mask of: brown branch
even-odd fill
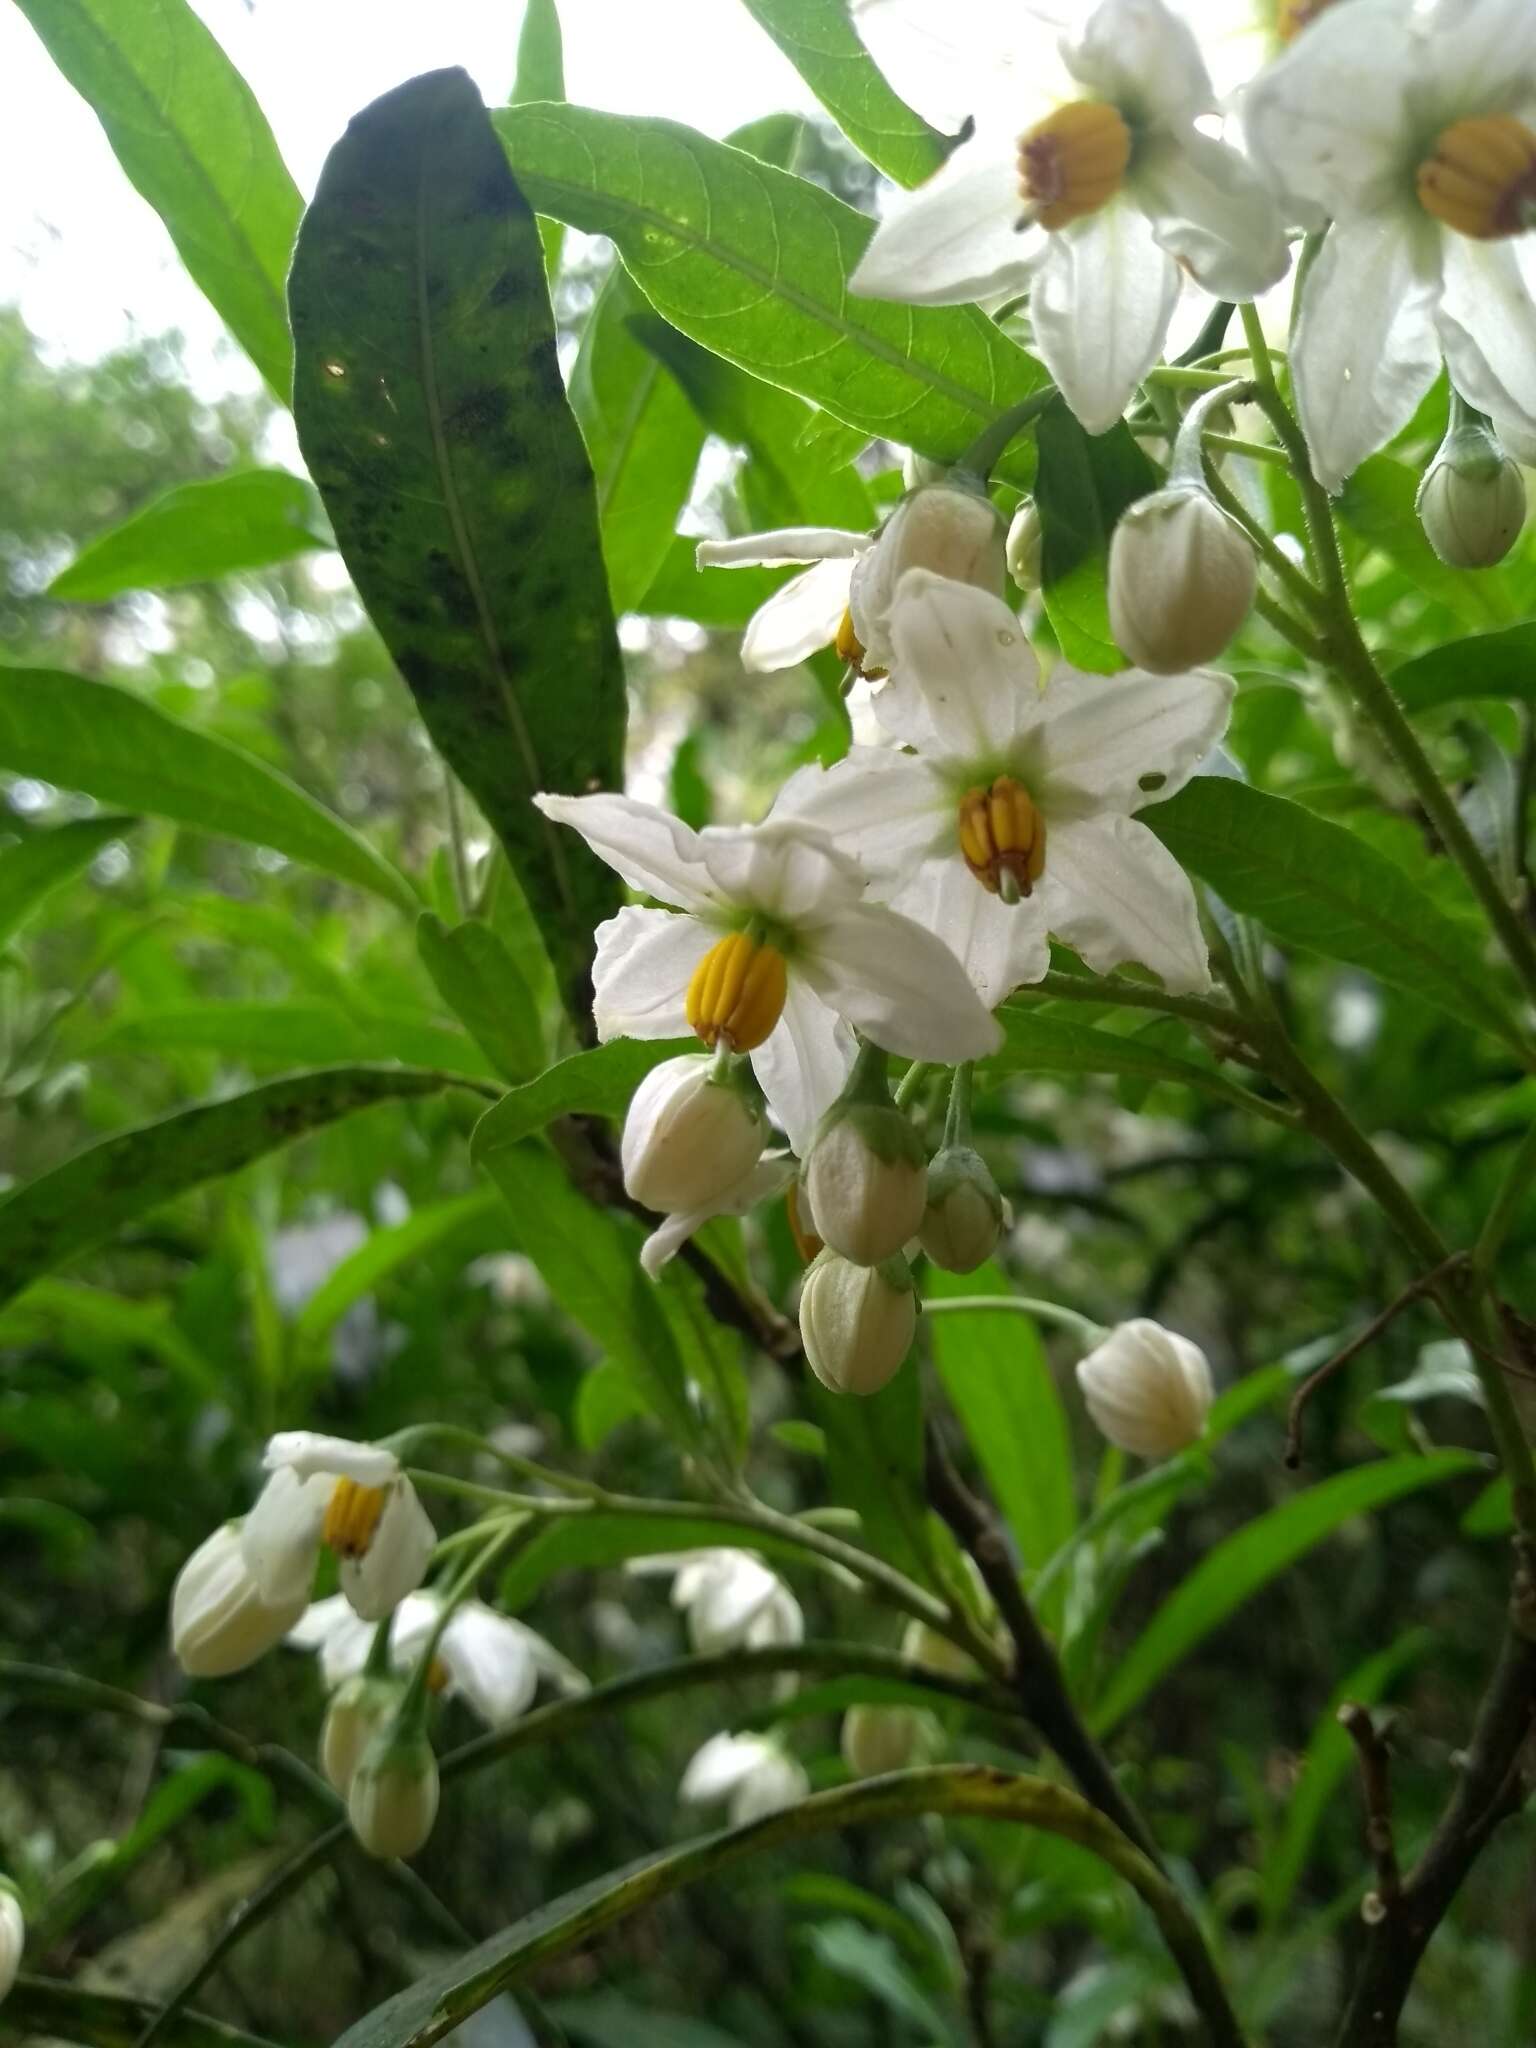
[[[1361,1910],[1368,1923],[1374,1925],[1401,1902],[1402,1889],[1392,1816],[1389,1749],[1368,1707],[1348,1700],[1339,1707],[1336,1718],[1357,1748],[1365,1812],[1365,1838],[1378,1877],[1375,1891],[1368,1894]]]

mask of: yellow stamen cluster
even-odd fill
[[[811,1219],[808,1206],[803,1215],[798,1182],[791,1182],[785,1196],[787,1220],[796,1249],[804,1263],[809,1264],[823,1248],[823,1239],[808,1225]]]
[[[866,666],[866,651],[855,630],[850,607],[845,609],[834,640],[834,649],[839,658],[860,676],[870,680],[882,678],[888,673],[884,668]]]
[[[1308,26],[1333,4],[1333,0],[1280,0],[1276,10],[1275,31],[1278,40],[1283,44],[1289,44]]]
[[[689,1026],[711,1050],[722,1040],[733,1053],[751,1052],[768,1038],[782,1014],[787,992],[787,969],[782,953],[743,930],[718,940],[694,969],[684,1005]]]
[[[1512,115],[1498,114],[1467,118],[1454,123],[1439,134],[1432,152],[1418,167],[1415,186],[1422,207],[1434,218],[1471,239],[1494,240],[1519,234],[1536,224],[1536,132]]]
[[[1011,904],[1029,896],[1045,865],[1046,825],[1025,788],[1011,776],[999,775],[988,788],[973,787],[961,798],[958,811],[959,846],[968,868],[985,889]]]
[[[371,1545],[387,1500],[387,1488],[363,1486],[349,1477],[338,1478],[326,1509],[322,1525],[322,1540],[338,1557],[356,1559],[366,1554]]]
[[[1099,210],[1116,195],[1130,161],[1132,137],[1124,118],[1114,106],[1094,100],[1064,104],[1028,131],[1018,142],[1019,191],[1026,205],[1020,226],[1035,222],[1051,231]]]

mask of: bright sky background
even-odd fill
[[[124,178],[92,112],[58,73],[20,11],[0,0],[0,303],[15,303],[53,353],[94,357],[134,333],[180,327],[188,336],[199,384],[248,387],[256,378],[232,344],[216,375],[212,356],[223,327],[182,269],[162,225]],[[467,67],[492,105],[508,97],[522,12],[516,0],[191,0],[255,90],[299,187],[311,192],[327,150],[357,109],[413,74],[451,64]],[[790,65],[736,0],[561,0],[569,97],[601,108],[672,116],[717,135],[767,112],[810,109],[812,101]]]

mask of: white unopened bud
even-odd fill
[[[871,546],[856,561],[851,577],[849,605],[852,626],[862,651],[860,665],[866,673],[889,669],[892,654],[888,622],[900,579],[907,569],[919,567],[1000,595],[1004,572],[1004,535],[1000,516],[985,493],[950,482],[920,486],[901,501]]]
[[[857,1266],[829,1249],[820,1253],[805,1277],[798,1318],[807,1358],[818,1378],[833,1392],[871,1395],[894,1377],[911,1347],[916,1332],[916,1300],[911,1275],[903,1259],[893,1258],[872,1267]]]
[[[896,1109],[857,1104],[831,1113],[813,1144],[805,1167],[805,1188],[818,1235],[833,1249],[858,1265],[871,1266],[899,1252],[919,1232],[927,1198],[927,1173],[922,1143],[906,1117]]]
[[[425,1734],[401,1730],[393,1721],[377,1731],[352,1772],[347,1797],[349,1823],[358,1842],[367,1853],[383,1860],[413,1856],[428,1840],[436,1817],[439,1799],[439,1777],[435,1757]]]
[[[1420,486],[1416,505],[1423,529],[1436,555],[1449,566],[1468,569],[1492,568],[1507,556],[1521,531],[1526,515],[1526,491],[1520,469],[1506,454],[1492,430],[1473,419],[1453,425]]]
[[[19,1898],[5,1882],[0,1880],[0,2000],[4,1999],[13,1986],[19,1973],[25,1944],[25,1920]]]
[[[283,1639],[308,1606],[308,1585],[284,1603],[268,1604],[246,1564],[240,1521],[223,1524],[185,1562],[172,1589],[170,1622],[173,1652],[191,1678],[222,1677],[247,1667]]]
[[[1111,1443],[1131,1454],[1148,1459],[1166,1458],[1199,1440],[1215,1395],[1210,1368],[1201,1348],[1150,1319],[1139,1318],[1118,1325],[1077,1364],[1077,1376],[1092,1420]]]
[[[1251,610],[1257,586],[1257,558],[1248,537],[1200,484],[1180,483],[1147,495],[1129,507],[1116,525],[1109,550],[1108,585],[1110,621],[1116,642],[1133,663],[1154,673],[1177,673],[1196,667],[1222,653]]]
[[[954,1273],[970,1273],[984,1263],[996,1248],[1004,1223],[1004,1201],[984,1160],[969,1146],[947,1146],[933,1159],[928,1170],[927,1203],[919,1236],[924,1252],[939,1266]]]
[[[1033,592],[1041,586],[1042,576],[1043,528],[1034,499],[1026,498],[1021,501],[1008,530],[1005,553],[1008,571],[1014,583],[1024,592]]]
[[[658,1213],[690,1213],[709,1209],[750,1171],[760,1157],[766,1136],[766,1124],[748,1078],[717,1074],[714,1060],[706,1055],[683,1055],[659,1064],[641,1083],[632,1097],[622,1136],[621,1156],[625,1186],[632,1198]]]
[[[320,1762],[326,1779],[337,1793],[346,1797],[358,1766],[373,1740],[399,1710],[401,1686],[361,1673],[345,1681],[333,1694],[327,1708],[320,1739]]]
[[[844,1715],[841,1730],[841,1753],[849,1771],[860,1778],[902,1770],[912,1762],[923,1737],[923,1717],[912,1707],[862,1704],[851,1707]]]

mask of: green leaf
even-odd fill
[[[666,559],[680,512],[687,501],[704,441],[705,426],[672,376],[636,333],[636,322],[655,317],[620,265],[613,264],[585,326],[570,381],[570,403],[582,431],[594,474],[610,596],[615,612],[639,607]]]
[[[54,669],[0,667],[0,766],[202,831],[273,849],[304,865],[337,877],[410,911],[418,907],[410,883],[351,828],[280,773],[225,741],[180,724],[129,691]]]
[[[98,603],[126,591],[163,588],[218,579],[237,572],[267,567],[330,544],[322,532],[314,493],[306,483],[283,470],[256,469],[178,486],[84,548],[48,588],[49,597]]]
[[[510,109],[493,117],[519,179],[534,205],[585,231],[611,235],[632,275],[664,318],[702,345],[768,382],[796,392],[866,435],[889,436],[936,460],[957,459],[984,427],[1044,383],[1045,372],[975,308],[915,308],[850,296],[848,281],[874,223],[818,187],[677,124],[566,106]],[[1016,444],[998,468],[999,477],[1027,487],[1032,473],[1031,449]]]
[[[509,949],[490,926],[472,920],[449,929],[432,913],[424,913],[417,925],[417,949],[442,998],[456,1014],[494,1066],[504,1077],[517,1082],[537,1073],[543,1061],[543,1033],[536,1004]]]
[[[1192,1087],[1252,1109],[1253,1099],[1213,1066],[1202,1065],[1169,1052],[1142,1032],[1125,1033],[1052,1014],[1045,1014],[1018,999],[997,1011],[1005,1033],[1003,1047],[979,1067],[983,1081],[1019,1073],[1114,1074],[1151,1082],[1164,1081]]]
[[[1102,1734],[1114,1727],[1160,1680],[1253,1595],[1354,1516],[1374,1510],[1410,1492],[1482,1469],[1483,1461],[1471,1452],[1445,1451],[1430,1456],[1389,1459],[1341,1473],[1297,1495],[1254,1520],[1209,1550],[1130,1644],[1092,1715],[1093,1728]]]
[[[649,2048],[744,2048],[741,2039],[699,2019],[657,2011],[649,2002],[640,2006],[609,1991],[590,1996],[558,1999],[545,2004],[545,2012],[576,2041],[591,2044],[591,2048],[633,2048],[642,2041]]]
[[[738,566],[726,571],[715,568],[700,571],[695,564],[696,539],[676,535],[670,542],[653,582],[634,609],[649,616],[681,617],[708,628],[731,631],[743,627],[757,609],[799,570]]]
[[[479,1048],[458,1032],[424,1021],[413,1014],[346,1012],[320,1003],[206,1002],[155,1010],[114,1023],[93,1043],[92,1051],[111,1052],[133,1050],[162,1055],[174,1049],[220,1053],[238,1061],[297,1062],[312,1065],[394,1060],[478,1079],[489,1079],[496,1070]]]
[[[228,1393],[219,1371],[178,1328],[165,1301],[129,1299],[76,1283],[41,1279],[30,1284],[22,1296],[0,1311],[0,1344],[47,1343],[88,1362],[99,1372],[103,1356],[121,1349],[154,1357],[199,1400],[220,1400]]]
[[[181,1110],[160,1121],[114,1135],[12,1193],[0,1206],[0,1303],[35,1279],[114,1237],[126,1223],[207,1181],[227,1175],[312,1130],[380,1102],[438,1092],[452,1081],[441,1073],[400,1068],[339,1067],[277,1079],[235,1096]]]
[[[1022,1314],[1011,1312],[964,1312],[934,1316],[928,1323],[934,1359],[950,1402],[965,1429],[991,1489],[1012,1530],[1025,1565],[1037,1570],[1071,1535],[1077,1523],[1070,1430],[1035,1324]],[[958,1276],[930,1266],[925,1281],[926,1292],[935,1299],[968,1294],[1008,1294],[1011,1290],[1003,1272],[989,1264],[975,1273]]]
[[[631,1218],[598,1208],[576,1190],[551,1154],[533,1143],[478,1156],[505,1201],[520,1248],[530,1257],[559,1303],[627,1373],[651,1409],[687,1447],[700,1439],[699,1419],[690,1400],[684,1365],[657,1290],[638,1265],[643,1232]]]
[[[1406,710],[1416,714],[1445,704],[1488,697],[1530,702],[1536,698],[1536,625],[1526,623],[1500,631],[1473,636],[1443,645],[1398,666],[1389,676],[1392,690]]]
[[[188,270],[283,404],[289,399],[292,359],[283,288],[301,209],[301,200],[256,97],[186,0],[16,0],[62,73],[92,106],[128,179],[161,217]]]
[[[167,2048],[274,2048],[274,2044],[222,2022],[187,2012],[177,2012],[160,2026],[160,2006],[155,2002],[84,1989],[77,1983],[22,1975],[6,1998],[7,2024],[19,2029],[18,2039],[36,2038],[87,2043],[93,2048],[134,2048],[152,2021],[157,2023],[156,2038]]]
[[[701,1507],[696,1517],[633,1514],[568,1516],[549,1520],[506,1568],[499,1591],[501,1604],[508,1612],[522,1612],[553,1577],[568,1571],[589,1572],[611,1568],[635,1557],[671,1554],[698,1548],[739,1548],[803,1563],[807,1554],[796,1545],[710,1516],[707,1507]]]
[[[1142,819],[1182,865],[1205,880],[1232,909],[1258,919],[1278,941],[1349,962],[1518,1048],[1521,1040],[1470,927],[1448,918],[1402,867],[1344,828],[1283,797],[1266,794],[1233,778],[1197,777],[1179,795],[1142,813]]]
[[[809,1930],[811,1946],[823,1966],[853,1982],[887,2009],[895,2019],[917,2029],[922,2041],[954,2045],[959,2039],[955,2029],[922,1990],[904,1964],[892,1939],[849,1919],[817,1922]]]
[[[54,828],[32,830],[15,846],[0,847],[0,950],[53,890],[80,873],[104,846],[133,828],[138,821],[130,817],[107,816],[74,821]]]
[[[743,0],[746,7],[778,45],[846,136],[874,165],[899,185],[915,187],[940,168],[948,154],[949,142],[901,100],[886,81],[853,28],[845,0]]]
[[[616,1117],[622,1114],[639,1082],[660,1062],[696,1048],[696,1041],[649,1041],[620,1039],[567,1057],[534,1080],[509,1091],[478,1122],[471,1141],[472,1159],[487,1167],[498,1154],[515,1147],[559,1117],[574,1114]]]
[[[858,1512],[865,1547],[925,1585],[935,1585],[938,1575],[929,1534],[923,1484],[922,1394],[918,1372],[910,1358],[890,1381],[874,1395],[858,1397],[834,1393],[807,1377],[812,1415],[826,1434],[828,1491],[835,1502]]]
[[[1038,462],[1034,491],[1042,529],[1042,597],[1065,658],[1077,668],[1108,675],[1127,666],[1115,641],[1109,623],[1106,570],[1109,541],[1115,524],[1125,507],[1159,486],[1159,474],[1122,422],[1103,435],[1088,436],[1059,395],[1043,410],[1036,427]]]
[[[509,102],[514,105],[544,101],[562,101],[566,98],[563,57],[563,36],[556,0],[526,0],[517,47],[516,75]],[[564,236],[563,224],[546,217],[538,222],[546,274],[551,281],[558,271]]]
[[[292,1327],[293,1349],[300,1360],[321,1361],[332,1330],[353,1304],[405,1264],[462,1235],[467,1235],[501,1213],[495,1190],[479,1190],[419,1209],[400,1223],[376,1230],[353,1252],[334,1267],[296,1315]]]
[[[358,589],[415,698],[431,736],[499,836],[550,946],[567,998],[583,1010],[595,926],[618,906],[619,882],[574,833],[542,817],[529,801],[536,790],[583,792],[621,783],[626,684],[604,578],[590,466],[564,394],[536,230],[468,75],[453,69],[416,78],[365,108],[331,152],[300,234],[289,290],[296,343],[295,412],[301,446]]]

